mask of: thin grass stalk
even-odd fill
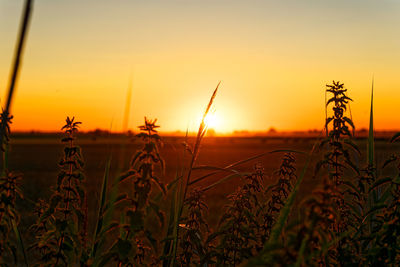
[[[170,238],[175,235],[175,228],[174,226],[176,225],[175,220],[176,201],[177,195],[176,190],[177,192],[177,187],[175,186],[171,189],[172,192],[172,196],[169,211],[169,218],[167,227],[167,231],[163,251],[163,255],[164,257],[168,257],[168,255],[172,255],[171,246],[171,241],[167,239]],[[170,259],[169,258],[165,258],[164,260],[163,258],[163,266],[168,266],[170,261]]]
[[[372,82],[371,96],[370,111],[369,127],[368,142],[367,146],[368,154],[368,165],[374,167],[375,164],[374,159],[374,151],[375,153],[374,144],[374,132],[373,113],[373,101],[374,83],[374,79],[373,77]]]
[[[125,107],[124,111],[123,118],[122,132],[123,134],[119,150],[118,161],[116,173],[119,175],[125,167],[124,165],[125,163],[126,151],[127,149],[129,136],[128,129],[130,113],[131,104],[132,92],[133,83],[132,72],[131,73],[129,79],[126,98]],[[116,190],[118,190],[118,184],[117,186]],[[111,133],[111,129],[110,127],[110,131]]]
[[[373,112],[373,100],[374,82],[374,78],[372,78],[371,98],[370,109],[369,130],[367,146],[367,150],[368,156],[367,161],[369,169],[370,168],[372,168],[373,172],[372,174],[374,178],[376,178],[375,159],[374,129]],[[377,192],[378,191],[374,190],[369,193],[368,201],[369,206],[369,210],[370,210],[375,206],[375,202],[374,199],[378,198],[379,200],[379,196],[376,196]],[[369,229],[370,234],[371,233],[373,229],[373,221],[375,217],[376,216],[370,216],[368,220]]]
[[[218,169],[220,170],[211,174],[216,174],[225,171],[232,172],[232,174],[225,176],[212,184],[202,188],[202,191],[206,191],[226,181],[236,177],[240,177],[242,178],[248,175],[252,174],[248,172],[240,172],[233,170],[231,170],[227,167],[222,168],[218,168],[215,167],[210,169]],[[282,152],[305,154],[307,153],[305,153],[300,151],[292,150],[276,150],[264,153],[263,153],[249,158],[229,165],[227,166],[236,166],[240,164],[242,164],[248,161],[270,154]],[[201,176],[199,179],[202,178]]]
[[[238,161],[230,164],[224,167],[220,168],[217,171],[211,172],[207,174],[193,180],[189,183],[189,186],[196,183],[201,181],[209,177],[217,174],[223,171],[229,170],[231,168],[248,162],[258,158],[268,155],[272,153],[286,152],[290,152],[302,154],[306,154],[305,152],[294,150],[282,149],[278,149],[280,150],[275,150],[267,152],[261,153],[257,155]]]
[[[15,235],[23,257],[25,266],[29,266],[28,262],[25,248],[24,243],[17,225],[15,221],[16,220],[12,220],[12,224],[13,230]]]
[[[188,171],[185,188],[184,189],[183,200],[187,199],[186,198],[188,188],[190,181],[191,175],[195,161],[196,161],[199,151],[201,142],[207,130],[207,126],[205,123],[205,119],[208,114],[216,95],[219,86],[221,82],[219,82],[211,97],[207,107],[203,115],[199,128],[196,139],[195,145],[193,150],[193,154],[191,160]]]
[[[179,237],[179,222],[182,215],[185,201],[188,189],[193,168],[195,162],[197,158],[199,151],[201,142],[207,130],[207,126],[205,122],[205,118],[209,112],[214,100],[218,89],[221,82],[219,82],[211,97],[206,109],[203,115],[199,128],[197,135],[195,144],[192,153],[192,155],[187,174],[185,184],[183,188],[181,187],[178,191],[179,198],[178,199],[178,204],[176,212],[177,212],[176,217],[174,231],[173,254],[172,260],[171,262],[171,266],[174,266],[176,257]],[[183,194],[179,194],[183,191]]]
[[[169,217],[168,225],[163,252],[163,257],[166,257],[163,261],[163,266],[174,266],[175,262],[175,258],[171,255],[176,255],[176,251],[177,247],[173,244],[177,244],[177,237],[176,233],[179,226],[179,222],[177,221],[177,217],[180,197],[178,197],[182,195],[183,181],[184,174],[186,171],[186,167],[183,163],[182,168],[180,174],[177,168],[175,178],[167,187],[172,191],[171,193],[172,197],[171,201]],[[178,157],[178,162],[185,162],[187,149],[186,145],[183,151],[181,161]],[[187,144],[188,134],[188,129],[186,129],[185,140],[185,145]],[[161,194],[158,195],[161,197]]]
[[[325,127],[326,137],[328,137],[328,122],[327,124],[328,120],[327,121],[328,117],[327,102],[327,92],[325,89],[325,98],[324,102],[325,112]]]
[[[129,120],[131,103],[132,93],[133,83],[132,72],[131,72],[129,80],[127,92],[126,99],[124,114],[123,119],[123,132],[126,133],[128,129]]]
[[[8,90],[5,108],[4,108],[3,112],[6,118],[9,116],[11,108],[12,100],[16,85],[20,68],[24,46],[26,38],[26,35],[32,11],[33,0],[26,0],[22,20],[19,33],[16,50],[13,63]],[[6,127],[7,120],[3,120],[0,129],[0,144],[3,144]]]
[[[100,241],[97,240],[100,238],[99,234],[100,234],[103,228],[103,226],[107,225],[107,222],[105,221],[104,214],[107,196],[107,192],[109,176],[110,169],[111,163],[111,155],[107,160],[103,178],[101,191],[101,195],[99,205],[97,220],[96,227],[93,238],[93,243],[90,255],[91,258],[95,258],[96,256],[97,249],[99,248]],[[110,205],[111,208],[114,205]]]
[[[30,19],[32,10],[32,6],[33,0],[26,0],[25,5],[21,26],[17,44],[17,49],[14,56],[14,60],[8,88],[7,98],[5,107],[2,115],[3,119],[0,126],[0,146],[2,147],[4,142],[5,136],[9,128],[9,116],[11,108],[12,99],[20,68],[20,66],[25,40],[26,35],[29,24]],[[12,223],[12,227],[16,237],[22,254],[24,259],[25,266],[29,266],[23,241],[20,234],[18,227],[15,220],[13,218]],[[3,163],[2,174],[4,175],[6,169],[8,165],[8,142],[7,142],[3,156]]]
[[[7,144],[9,143],[5,144],[4,151],[2,151],[3,153],[3,167],[1,173],[1,174],[3,177],[6,173],[7,168],[8,170],[8,165],[9,159],[8,154],[9,148],[9,144]]]

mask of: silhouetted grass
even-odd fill
[[[95,212],[89,212],[89,196],[85,181],[83,156],[80,147],[76,145],[79,122],[67,117],[64,131],[62,157],[58,164],[60,171],[54,178],[51,196],[45,200],[33,199],[28,201],[36,203],[36,209],[20,212],[18,201],[24,202],[24,191],[20,188],[21,174],[9,170],[8,146],[11,118],[9,113],[18,73],[27,26],[29,21],[31,1],[27,0],[11,78],[6,106],[1,116],[0,140],[3,151],[3,164],[0,180],[0,266],[32,265],[37,266],[276,266],[398,266],[400,259],[400,155],[394,154],[378,167],[375,147],[373,111],[373,87],[371,94],[371,104],[366,163],[360,163],[360,150],[354,140],[354,125],[348,104],[352,101],[344,84],[335,81],[326,87],[325,123],[326,137],[316,142],[310,151],[301,152],[290,149],[268,151],[222,166],[197,164],[207,127],[205,119],[214,102],[220,83],[216,87],[204,111],[197,135],[190,145],[187,137],[179,164],[172,178],[165,173],[165,165],[160,148],[164,142],[158,134],[156,120],[145,119],[136,138],[142,143],[136,150],[127,169],[121,170],[124,164],[122,155],[115,163],[117,171],[112,172],[113,165],[111,154],[105,164],[99,192]],[[271,175],[276,178],[276,184],[266,180],[269,175],[261,164],[255,164],[253,169],[243,170],[242,165],[273,154],[273,160],[280,159],[281,163]],[[234,180],[239,185],[217,204],[206,199],[216,188],[229,185]],[[316,185],[306,196],[300,194],[310,167],[316,169],[313,179]],[[29,228],[21,222],[23,216],[36,216],[36,223]],[[219,206],[220,214],[209,216],[210,205]],[[385,168],[393,164],[396,172],[383,175]],[[210,224],[210,217],[219,217],[219,224]],[[399,141],[400,132],[392,137],[391,142]],[[300,167],[294,163],[305,158],[305,163]],[[275,156],[284,153],[282,158]]]

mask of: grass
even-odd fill
[[[350,111],[350,98],[344,84],[335,81],[326,87],[325,126],[326,136],[317,141],[309,152],[301,152],[290,149],[267,151],[223,166],[197,165],[207,126],[205,119],[212,106],[220,84],[215,89],[207,105],[196,137],[191,145],[186,139],[180,166],[176,169],[174,178],[166,179],[165,164],[161,151],[162,139],[158,133],[157,120],[145,119],[136,137],[141,143],[127,169],[112,175],[112,156],[107,157],[98,197],[96,212],[89,212],[88,191],[84,173],[83,153],[77,143],[77,134],[80,123],[67,116],[64,132],[62,156],[58,164],[60,173],[54,179],[51,195],[41,199],[24,200],[24,191],[20,187],[22,175],[10,170],[9,154],[10,110],[30,15],[31,1],[27,0],[11,76],[6,107],[2,112],[0,133],[3,159],[0,180],[0,265],[5,266],[241,266],[397,266],[400,258],[400,157],[395,154],[388,158],[381,167],[376,163],[373,111],[373,82],[372,84],[370,122],[367,143],[366,163],[359,163],[360,150],[354,140],[355,127]],[[228,184],[236,178],[238,184],[220,204],[219,222],[210,227],[208,211],[212,203],[205,196],[216,189]],[[238,167],[270,154],[282,162],[271,175],[277,180],[273,185],[267,179],[268,175],[260,163],[244,171]],[[309,172],[309,168],[315,169],[314,179],[318,185],[305,196],[299,193]],[[28,228],[20,219],[26,216],[36,217],[36,223]],[[21,208],[30,202],[37,204],[35,210],[22,212]],[[306,155],[305,165],[296,166],[296,161]],[[390,164],[396,171],[382,175]],[[400,132],[392,137],[391,142],[397,142],[400,136]],[[117,161],[117,170],[123,166],[122,158]]]
[[[110,157],[106,160],[96,212],[89,213],[84,210],[86,189],[73,181],[84,181],[78,168],[83,165],[83,159],[75,142],[79,122],[67,118],[63,164],[60,179],[52,197],[40,202],[43,212],[38,216],[35,235],[29,239],[27,234],[19,232],[18,219],[9,228],[7,235],[16,253],[4,251],[1,256],[4,262],[23,262],[27,265],[42,264],[49,266],[67,265],[96,266],[112,265],[123,266],[135,265],[192,266],[286,265],[300,266],[307,265],[340,265],[353,264],[357,261],[365,265],[374,264],[394,265],[398,258],[397,240],[387,238],[393,234],[393,220],[397,219],[398,180],[397,175],[379,177],[378,165],[369,166],[375,157],[371,149],[374,143],[373,132],[368,135],[367,163],[365,168],[352,162],[358,154],[357,144],[352,141],[351,120],[344,115],[346,103],[334,100],[346,99],[343,85],[335,82],[328,90],[334,97],[327,105],[334,103],[332,116],[327,117],[327,137],[316,142],[310,153],[287,149],[265,152],[222,166],[196,165],[207,126],[203,122],[192,145],[186,144],[180,170],[176,170],[175,178],[164,184],[165,166],[160,150],[161,138],[157,133],[157,123],[146,119],[137,138],[142,140],[142,145],[133,156],[129,168],[115,178],[111,174],[113,162]],[[229,196],[218,204],[222,210],[218,224],[210,223],[209,204],[206,196],[233,180],[236,179],[237,188],[230,192]],[[281,164],[271,176],[275,176],[277,183],[272,184],[264,178],[268,176],[259,164],[255,169],[238,168],[242,165],[267,156],[277,159],[283,155]],[[315,179],[326,181],[311,194],[299,195],[305,177],[310,174],[309,168],[319,168]],[[210,109],[217,91],[216,87],[204,114]],[[300,169],[294,165],[296,159],[306,158]],[[394,155],[384,166],[392,165],[397,159]],[[18,206],[12,204],[12,212],[19,215]],[[330,127],[336,121],[340,121],[339,126],[344,128]],[[373,111],[369,128],[373,127]],[[6,216],[2,216],[2,224],[6,223]],[[74,201],[80,205],[67,204]],[[386,250],[381,248],[386,241]]]

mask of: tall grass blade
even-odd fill
[[[163,266],[175,266],[175,258],[177,246],[177,228],[179,224],[178,217],[178,213],[180,194],[180,189],[177,187],[173,187],[172,192],[172,198],[170,208],[169,219],[166,237],[169,239],[165,241],[164,250],[163,254],[166,258],[163,262]]]
[[[1,175],[5,177],[6,171],[8,168],[8,162],[9,158],[8,156],[9,148],[9,144],[7,144],[9,143],[5,144],[4,150],[2,154],[3,154],[3,164],[2,168],[3,167],[1,171]]]
[[[201,181],[209,177],[219,173],[224,170],[243,164],[270,154],[275,153],[283,152],[285,153],[289,152],[301,154],[305,154],[305,153],[301,151],[284,149],[279,149],[281,150],[275,150],[258,154],[250,157],[230,164],[224,167],[218,169],[220,169],[220,170],[208,173],[209,174],[204,175],[193,180],[188,184],[191,185]]]
[[[206,133],[207,129],[207,124],[205,123],[205,119],[211,108],[217,93],[219,87],[221,82],[219,82],[216,87],[209,101],[205,111],[202,118],[198,131],[196,139],[192,153],[191,158],[186,177],[183,185],[183,180],[180,187],[176,194],[177,198],[174,213],[174,225],[172,250],[172,254],[167,255],[172,260],[165,266],[175,266],[175,262],[178,244],[179,236],[179,224],[183,211],[185,201],[188,190],[190,184],[191,176],[193,169],[195,163],[200,149],[200,145],[203,138]]]
[[[397,132],[397,134],[396,132],[390,140],[390,142],[395,142],[397,139],[398,141],[398,139],[400,136],[400,132]]]
[[[18,38],[17,45],[10,77],[5,108],[3,109],[3,113],[5,116],[5,118],[8,118],[11,108],[12,98],[14,93],[22,59],[22,57],[26,36],[27,31],[32,11],[33,0],[26,0],[19,34]],[[0,144],[3,144],[5,136],[5,132],[7,127],[7,120],[3,120],[0,126]]]
[[[175,191],[175,199],[172,213],[171,217],[173,218],[173,234],[172,232],[173,239],[171,255],[172,255],[170,266],[176,266],[176,262],[175,264],[176,258],[178,245],[179,235],[179,224],[180,218],[182,214],[184,201],[181,197],[183,189],[183,181],[182,181],[178,190]]]
[[[373,172],[373,177],[376,178],[375,162],[375,158],[374,151],[375,153],[374,140],[374,134],[373,113],[373,104],[374,82],[374,78],[372,78],[371,99],[370,108],[369,129],[367,147],[368,158],[367,160],[368,166],[372,168]],[[379,198],[380,192],[379,188],[376,188],[369,193],[368,202],[369,207],[370,211],[375,205],[375,203],[374,199]],[[373,221],[375,218],[374,214],[373,216],[368,216],[368,223],[370,232],[372,232],[373,226]]]
[[[13,230],[17,239],[19,247],[20,247],[21,253],[23,255],[25,266],[29,266],[25,249],[24,244],[22,239],[17,225],[16,224],[15,220],[12,220],[12,224]]]
[[[129,79],[129,82],[127,92],[125,107],[123,119],[123,130],[122,128],[123,133],[126,133],[128,129],[130,113],[131,103],[132,93],[133,83],[132,72]]]
[[[172,196],[169,214],[169,220],[168,220],[166,237],[165,239],[169,238],[173,235],[175,223],[175,217],[176,197],[176,188],[175,186],[172,190]],[[171,240],[170,239],[166,240],[165,241],[165,242],[163,250],[163,256],[165,257],[163,260],[163,266],[169,266],[169,264],[171,260],[169,257],[172,253],[171,252]]]
[[[325,98],[324,100],[325,116],[325,125],[324,129],[326,134],[326,137],[328,137],[328,115],[327,102],[328,104],[327,99],[327,92],[325,89],[325,96],[324,94]]]
[[[100,243],[102,242],[98,239],[102,237],[100,236],[99,235],[106,224],[104,216],[104,212],[106,204],[109,175],[111,163],[111,156],[110,156],[107,161],[103,178],[101,192],[99,206],[97,218],[96,228],[94,233],[93,242],[92,248],[90,256],[93,257],[91,258],[96,257],[96,253]],[[110,208],[112,208],[112,204]]]
[[[368,154],[368,165],[370,166],[374,166],[374,149],[375,151],[374,144],[374,132],[373,113],[373,103],[374,83],[374,79],[372,79],[371,101],[370,106],[370,112],[369,127],[368,142],[367,146]]]
[[[176,234],[179,223],[176,222],[177,210],[179,205],[177,204],[179,200],[182,191],[183,181],[186,166],[182,163],[180,174],[177,168],[176,172],[175,179],[167,185],[168,192],[171,192],[171,198],[169,216],[169,220],[168,220],[166,237],[164,239],[165,244],[164,245],[162,257],[162,266],[166,267],[169,266],[173,266],[175,259],[173,258],[176,242],[177,244],[177,236]],[[186,154],[188,150],[184,148],[182,158],[180,161],[178,157],[178,162],[185,162]],[[188,130],[186,129],[185,142],[187,144]],[[160,194],[155,198],[161,198],[161,192]]]
[[[183,199],[185,199],[190,181],[191,175],[195,161],[196,161],[199,151],[201,142],[207,130],[207,126],[205,122],[205,119],[209,112],[214,100],[216,96],[217,91],[221,82],[219,82],[210,99],[206,109],[203,115],[202,120],[200,124],[196,139],[195,145],[193,151],[193,153],[189,167],[186,181],[186,185],[184,189]]]
[[[246,176],[251,175],[251,172],[248,172],[242,173],[237,172],[226,176],[214,183],[205,187],[206,188],[202,188],[202,191],[206,191],[224,182],[236,177],[244,178]]]

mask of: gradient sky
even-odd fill
[[[129,79],[133,77],[132,105],[129,127],[134,128],[142,123],[144,117],[157,118],[164,131],[195,130],[197,122],[218,82],[222,81],[215,103],[215,115],[219,121],[215,128],[217,132],[229,132],[235,130],[265,131],[272,127],[282,130],[322,129],[324,121],[324,87],[334,79],[344,82],[354,100],[351,107],[355,123],[358,128],[367,127],[372,76],[375,76],[375,125],[377,129],[400,129],[400,31],[400,0],[337,0],[333,1],[309,0],[286,1],[236,0],[112,0],[36,0],[24,56],[23,66],[12,109],[14,117],[13,130],[59,130],[66,116],[75,116],[82,122],[84,131],[97,128],[121,130]],[[0,0],[0,82],[1,96],[5,95],[23,4],[23,0]]]

